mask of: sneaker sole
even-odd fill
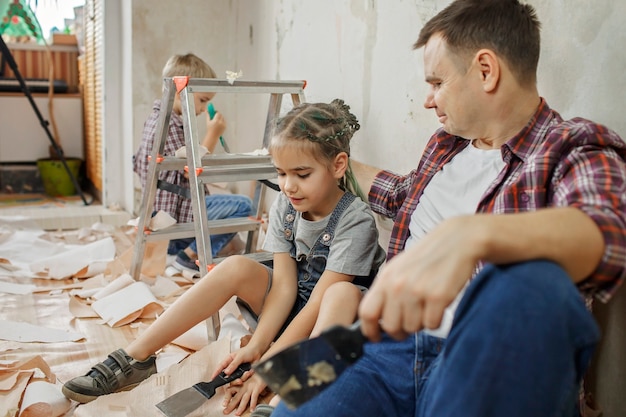
[[[109,394],[105,394],[97,396],[82,394],[74,391],[62,385],[62,392],[65,397],[69,399],[77,402],[81,404],[85,404],[90,402],[96,399],[101,396]],[[131,390],[140,384],[140,382],[133,384],[127,386],[122,389],[115,391],[115,393],[120,392],[127,391]]]

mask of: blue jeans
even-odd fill
[[[250,198],[242,195],[232,194],[216,194],[207,196],[206,195],[205,200],[208,220],[214,220],[251,216],[252,208],[252,202]],[[181,239],[171,240],[168,246],[168,255],[176,254],[180,251],[188,247],[197,254],[197,245],[194,238]],[[212,257],[216,257],[219,252],[225,247],[235,235],[235,233],[212,235],[210,237]]]
[[[578,416],[577,403],[579,385],[599,338],[599,329],[567,274],[556,264],[545,261],[535,261],[503,266],[488,265],[472,282],[458,308],[450,335],[445,341],[421,332],[400,342],[386,338],[381,343],[366,343],[364,356],[340,376],[335,382],[315,398],[292,412],[282,402],[271,416],[408,417],[569,417]]]

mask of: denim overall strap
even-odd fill
[[[352,193],[346,192],[342,197],[332,213],[327,225],[324,233],[320,235],[313,248],[319,243],[329,246],[334,236],[334,232],[337,225],[346,208],[349,207],[356,197]],[[296,211],[290,202],[289,204],[283,220],[284,235],[285,239],[292,241],[294,240],[293,233],[293,227],[296,216]]]
[[[303,254],[297,255],[295,244],[292,245],[291,256],[297,261],[298,279],[298,301],[302,307],[308,300],[313,289],[326,268],[326,265],[328,256],[337,225],[341,217],[356,197],[352,194],[346,191],[331,214],[324,229],[315,240],[306,255]],[[285,230],[285,238],[294,243],[293,220],[295,217],[295,211],[291,206],[286,215],[284,220]]]
[[[288,207],[283,219],[283,224],[284,236],[286,240],[293,242],[294,239],[293,234],[293,227],[296,216],[296,211],[291,203],[289,201]]]
[[[356,196],[349,192],[345,192],[332,213],[330,218],[327,224],[325,232],[318,237],[318,239],[312,249],[312,250],[319,244],[329,247],[334,237],[335,229],[340,219],[344,212],[352,203],[356,197]]]

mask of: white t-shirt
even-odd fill
[[[434,175],[431,181],[426,187],[412,216],[409,225],[410,235],[406,243],[406,249],[412,245],[429,232],[443,220],[451,217],[475,213],[482,196],[505,166],[500,149],[490,150],[479,149],[470,144]],[[440,328],[425,330],[436,337],[446,337],[449,333],[456,308],[464,293],[463,289],[454,301],[446,308]]]

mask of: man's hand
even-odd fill
[[[258,403],[258,398],[265,392],[266,386],[265,382],[257,375],[253,374],[249,379],[243,382],[235,381],[228,386],[225,391],[225,395],[223,400],[224,414],[229,414],[235,410],[235,415],[239,416],[243,414],[248,407],[251,412],[255,408]]]
[[[445,308],[454,300],[470,278],[482,254],[480,240],[484,217],[478,216],[464,216],[449,219],[443,222],[414,245],[395,257],[382,268],[369,291],[365,295],[359,309],[363,333],[373,341],[379,340],[381,329],[394,338],[400,340],[415,332],[425,328],[434,329],[440,326]]]

